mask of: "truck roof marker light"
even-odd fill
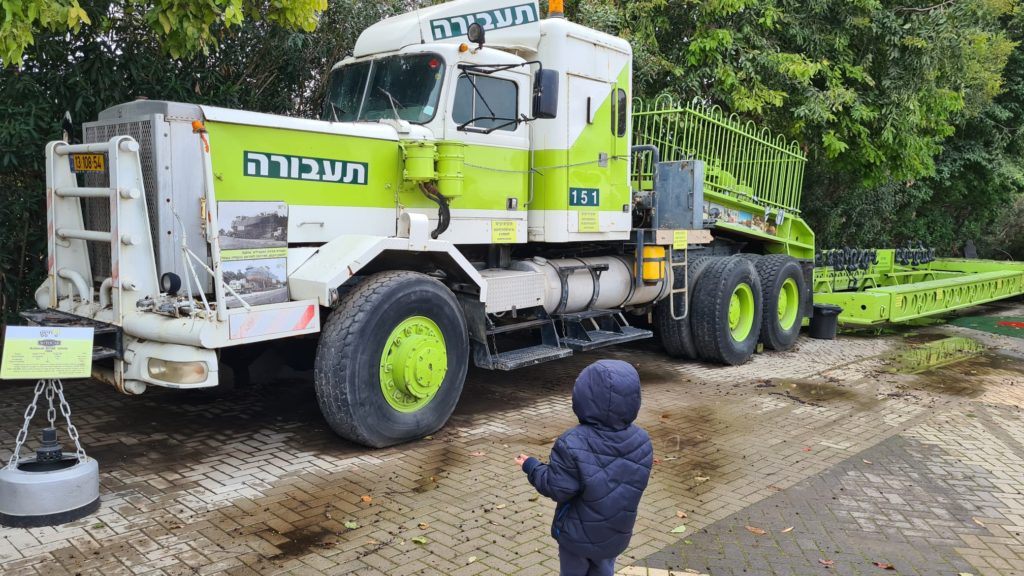
[[[549,9],[548,18],[564,18],[564,0],[549,0]]]
[[[462,53],[469,51],[469,45],[465,43],[461,43],[459,46],[459,52]]]

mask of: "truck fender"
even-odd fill
[[[390,237],[363,235],[343,235],[325,244],[289,275],[289,287],[292,300],[317,299],[322,306],[331,307],[337,303],[337,289],[363,269],[387,252],[414,254],[430,253],[440,256],[445,263],[445,272],[476,286],[479,290],[479,301],[486,302],[486,283],[479,273],[458,249],[449,241],[431,239],[429,221],[424,214],[402,213],[399,223],[398,236]]]

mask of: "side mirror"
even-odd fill
[[[478,47],[482,47],[485,42],[485,28],[477,22],[470,24],[467,32],[467,36],[469,41],[478,45]]]
[[[558,109],[559,77],[559,73],[555,70],[549,69],[540,69],[537,73],[535,78],[533,100],[533,117],[537,119],[553,119],[557,117]]]

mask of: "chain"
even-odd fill
[[[8,469],[13,469],[17,467],[20,457],[20,452],[24,443],[27,438],[29,425],[35,414],[37,405],[39,398],[47,384],[46,380],[39,380],[35,387],[33,400],[27,408],[25,412],[23,425],[17,434],[15,447],[7,466]]]
[[[76,449],[76,453],[79,461],[84,463],[86,460],[86,454],[79,440],[79,433],[77,429],[71,421],[71,414],[70,407],[63,394],[63,386],[60,380],[51,380],[50,385],[55,391],[59,399],[61,411],[67,422],[68,434],[74,442]]]
[[[50,428],[56,428],[55,422],[56,416],[56,412],[54,404],[54,390],[52,386],[47,386],[46,391],[46,399],[48,400],[49,406],[47,413],[47,417],[49,422]]]

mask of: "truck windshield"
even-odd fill
[[[391,56],[375,60],[355,63],[338,68],[331,73],[327,98],[322,119],[330,121],[374,121],[399,118],[412,123],[422,124],[432,120],[436,111],[445,72],[444,60],[437,54],[426,53],[422,54]]]

